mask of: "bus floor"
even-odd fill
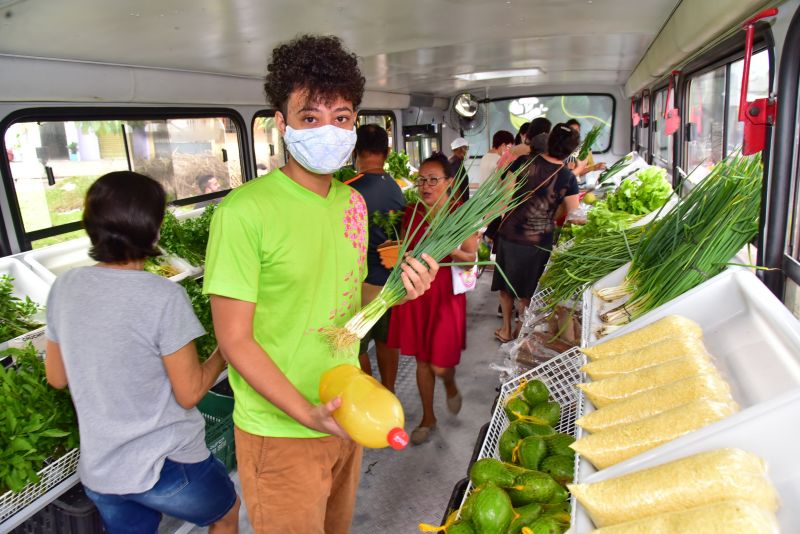
[[[427,443],[398,452],[390,449],[366,449],[364,453],[360,486],[351,530],[351,534],[409,534],[419,532],[418,523],[439,524],[455,484],[467,475],[467,468],[480,428],[488,421],[498,385],[498,373],[488,367],[492,362],[501,363],[497,343],[492,334],[501,321],[496,315],[498,294],[490,292],[492,272],[487,272],[478,280],[478,287],[468,295],[467,315],[467,347],[457,368],[456,379],[464,400],[461,412],[454,417],[446,409],[444,388],[439,381],[436,387],[435,410],[438,420],[437,427]],[[407,431],[411,431],[421,420],[422,410],[416,384],[414,358],[402,356],[395,388],[405,410]],[[159,534],[207,532],[204,528],[181,526],[182,522],[166,517],[159,530]],[[242,505],[240,524],[242,533],[253,533]],[[373,369],[377,369],[374,352],[370,349]],[[241,494],[238,477],[234,474],[237,490]]]

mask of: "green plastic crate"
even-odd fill
[[[224,464],[229,472],[236,468],[233,416],[234,398],[210,392],[197,405],[206,422],[206,443],[211,452]]]

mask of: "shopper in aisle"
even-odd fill
[[[90,256],[99,263],[95,266],[75,268],[59,276],[50,291],[47,304],[47,340],[46,369],[48,382],[57,389],[68,386],[78,415],[80,438],[79,476],[88,496],[95,502],[108,533],[156,533],[163,513],[209,528],[212,533],[237,533],[239,501],[224,465],[210,453],[205,443],[205,421],[195,406],[208,391],[226,365],[218,350],[200,365],[193,340],[205,334],[181,285],[144,271],[145,259],[160,255],[156,245],[167,197],[160,183],[134,172],[120,171],[104,175],[90,187],[84,205],[83,224],[91,240]]]
[[[416,377],[423,408],[423,419],[411,434],[411,443],[418,445],[428,440],[437,423],[433,407],[435,378],[440,377],[445,385],[448,410],[455,415],[461,410],[462,398],[455,381],[455,369],[466,346],[466,294],[454,294],[451,267],[442,267],[429,292],[417,300],[401,305],[394,310],[391,318],[388,345],[400,349],[401,354],[415,356],[417,365]],[[422,237],[430,213],[443,209],[452,209],[459,204],[455,198],[448,202],[448,192],[453,180],[449,173],[449,164],[443,155],[435,155],[422,162],[417,183],[421,199],[428,210],[421,210],[407,206],[403,221],[403,232],[409,228],[421,228],[412,239],[411,247]],[[478,238],[476,234],[460,245],[443,262],[473,262],[477,260]]]
[[[492,142],[492,148],[482,157],[479,169],[479,185],[498,168],[498,163],[503,155],[513,146],[514,139],[513,134],[505,130],[499,130],[493,135]]]
[[[231,364],[230,381],[236,399],[234,413],[237,464],[250,521],[256,533],[310,533],[343,534],[349,531],[359,479],[362,452],[331,417],[342,401],[338,398],[319,405],[319,377],[330,368],[344,363],[358,365],[358,345],[344,353],[334,355],[323,333],[326,328],[343,326],[361,307],[361,284],[367,273],[367,222],[365,201],[354,189],[331,178],[352,154],[356,141],[355,122],[365,83],[355,55],[346,51],[337,37],[304,36],[273,49],[264,88],[290,156],[285,166],[233,190],[220,205],[213,218],[208,247],[204,291],[210,295],[215,331],[223,354]],[[403,263],[402,278],[410,300],[428,290],[438,267],[433,258],[423,256],[430,269],[412,258]]]
[[[512,316],[515,298],[514,290],[518,298],[518,313],[521,318],[529,303],[550,255],[556,218],[578,206],[578,187],[575,175],[565,166],[565,161],[579,145],[579,134],[564,124],[557,124],[549,135],[547,152],[531,160],[528,166],[518,178],[525,183],[518,194],[528,198],[504,218],[499,228],[497,240],[497,262],[513,287],[514,292],[496,271],[492,283],[492,291],[500,291],[500,295],[503,324],[494,334],[500,342],[508,342],[518,334],[518,325],[516,330],[512,328]]]
[[[518,135],[520,142],[508,149],[503,155],[498,162],[498,168],[507,167],[517,162],[517,167],[512,167],[512,171],[516,169],[526,157],[536,153],[540,153],[546,149],[546,136],[542,139],[542,134],[549,134],[551,126],[551,122],[545,117],[538,117],[531,122],[523,124]],[[545,141],[543,147],[542,144],[543,139]]]
[[[466,158],[469,148],[468,141],[462,137],[458,137],[451,143],[451,147],[453,154],[448,162],[449,168],[448,172],[453,178],[453,186],[458,188],[459,195],[455,198],[462,202],[466,202],[469,198],[469,181],[468,170],[466,167]]]
[[[390,271],[382,265],[377,247],[390,239],[397,239],[397,234],[387,235],[383,228],[372,221],[376,213],[402,212],[405,207],[405,199],[402,191],[391,175],[384,171],[384,165],[389,152],[387,130],[375,124],[367,124],[359,127],[356,132],[357,136],[355,148],[355,168],[359,174],[347,183],[362,195],[366,204],[369,233],[367,252],[368,273],[362,288],[362,303],[366,304],[375,298],[387,281]],[[374,340],[377,360],[381,381],[386,388],[394,392],[399,360],[399,351],[386,345],[391,309],[375,325],[361,342],[359,358],[362,370],[372,375],[370,362],[367,351],[370,340]]]

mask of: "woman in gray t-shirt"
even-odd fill
[[[47,378],[52,387],[63,388],[69,384],[79,423],[81,453],[78,471],[87,494],[96,503],[108,532],[156,532],[162,512],[201,525],[213,525],[215,532],[237,532],[239,501],[223,464],[211,455],[204,441],[204,420],[195,407],[226,366],[219,350],[200,365],[193,340],[205,334],[182,287],[143,270],[145,259],[160,254],[155,246],[165,207],[165,192],[159,183],[134,172],[113,172],[98,179],[87,192],[83,221],[92,242],[91,255],[98,265],[73,269],[58,277],[47,300]]]

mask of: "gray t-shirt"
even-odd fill
[[[60,276],[52,286],[47,303],[47,338],[59,344],[66,370],[71,395],[78,415],[81,449],[78,470],[82,483],[96,492],[114,494],[140,493],[151,489],[158,480],[165,458],[181,463],[195,463],[205,460],[210,454],[204,442],[204,419],[196,408],[186,410],[177,403],[161,357],[173,353],[204,333],[183,288],[168,280],[143,271],[113,269],[95,266],[72,269]]]

